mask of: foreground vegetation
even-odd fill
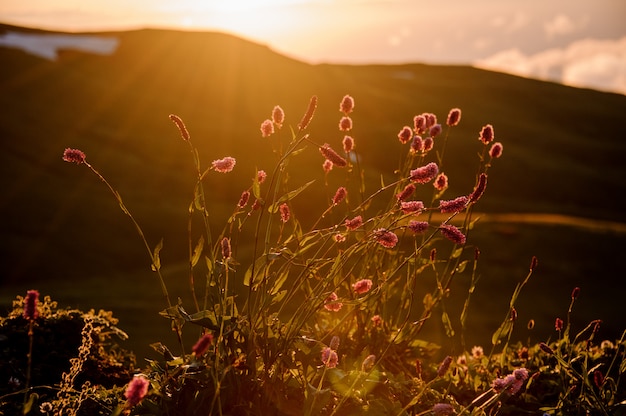
[[[20,409],[25,414],[191,414],[257,415],[378,414],[403,415],[432,414],[617,414],[626,400],[622,375],[626,368],[624,337],[614,342],[595,339],[600,321],[575,329],[569,320],[581,289],[573,288],[570,307],[555,323],[555,338],[535,345],[512,340],[513,329],[518,325],[516,303],[539,262],[534,256],[512,295],[501,324],[483,346],[465,344],[465,322],[479,278],[480,247],[473,245],[474,209],[487,189],[492,167],[505,152],[488,123],[476,135],[476,169],[468,173],[474,186],[460,195],[450,195],[445,153],[462,111],[453,108],[443,123],[431,112],[414,116],[413,125],[401,127],[396,137],[405,146],[399,167],[387,167],[394,179],[373,181],[361,170],[358,138],[351,136],[354,99],[345,95],[339,106],[337,137],[328,144],[308,132],[318,104],[314,96],[299,123],[288,128],[282,108],[277,105],[261,126],[261,137],[275,152],[276,163],[272,171],[252,170],[250,187],[242,190],[221,230],[215,231],[205,182],[208,175],[230,174],[238,162],[228,155],[204,167],[189,131],[179,116],[169,116],[190,151],[196,177],[187,225],[189,259],[187,276],[193,300],[188,304],[172,299],[160,270],[162,243],[151,245],[121,196],[78,149],[65,149],[63,160],[85,166],[104,182],[134,226],[144,244],[163,297],[163,315],[180,342],[174,345],[153,344],[161,358],[139,367],[131,354],[117,347],[115,337],[124,336],[110,312],[62,310],[49,298],[40,303],[37,290],[17,299],[1,326],[7,342],[3,351],[10,382],[0,400],[5,415]],[[423,338],[423,327],[434,320],[451,341],[444,347]],[[452,292],[460,275],[470,281],[460,308],[451,308]],[[300,159],[307,151],[320,154],[318,167],[301,166]],[[293,184],[297,172],[310,172],[314,179]],[[193,345],[186,344],[184,331],[196,334]],[[42,363],[55,363],[57,367],[42,367]]]

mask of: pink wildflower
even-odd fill
[[[328,368],[335,368],[338,364],[338,357],[337,352],[328,347],[325,347],[322,351],[322,358],[321,358],[324,365]]]
[[[434,138],[439,135],[442,131],[442,127],[441,124],[435,124],[430,128],[429,133],[430,137]]]
[[[326,159],[325,160],[322,165],[322,167],[325,173],[327,174],[332,170],[333,166],[333,164],[330,160]]]
[[[341,118],[339,124],[339,130],[344,131],[350,131],[352,128],[352,121],[350,117],[346,116],[345,116]]]
[[[345,187],[344,188],[343,186],[338,188],[332,200],[333,205],[337,205],[343,201],[347,195],[347,191]]]
[[[319,148],[320,153],[327,159],[331,161],[335,165],[339,167],[344,167],[347,165],[347,161],[336,153],[326,142],[324,145]]]
[[[413,213],[418,214],[422,212],[425,208],[424,203],[421,201],[404,201],[400,203],[401,207],[401,211],[402,210],[404,214],[408,214]]]
[[[263,207],[263,203],[261,200],[257,199],[256,198],[253,204],[252,203],[251,212],[254,211],[255,211],[261,208],[262,205]]]
[[[318,99],[315,95],[311,97],[311,98],[306,112],[302,118],[298,125],[299,130],[303,130],[307,128],[311,121],[313,117],[317,104]]]
[[[272,121],[273,120],[267,119],[262,122],[260,129],[263,138],[268,137],[274,133],[274,125]]]
[[[409,150],[413,153],[416,153],[424,151],[424,141],[423,141],[421,136],[417,135],[414,135],[411,144],[411,150]]]
[[[505,391],[512,395],[516,394],[520,390],[524,383],[528,378],[528,371],[524,368],[515,369],[513,373],[508,375],[503,378],[499,378],[493,381],[492,387],[495,391],[499,393]]]
[[[238,202],[237,207],[240,208],[244,208],[247,204],[249,200],[250,196],[250,192],[248,191],[243,191]]]
[[[276,105],[273,109],[272,114],[272,120],[275,125],[279,128],[281,128],[284,121],[285,115],[283,110],[280,106]]]
[[[351,152],[354,148],[354,140],[351,136],[345,135],[343,141],[342,141],[344,152],[347,153]]]
[[[346,237],[345,235],[340,233],[337,233],[333,235],[333,237],[334,241],[338,243],[342,243],[346,241]]]
[[[190,139],[190,135],[184,123],[180,117],[176,115],[170,113],[169,117],[172,122],[176,125],[180,133],[183,140],[185,141],[189,141]]]
[[[375,327],[378,327],[382,325],[383,324],[383,320],[381,316],[377,314],[378,315],[374,315],[371,319],[372,323]]]
[[[279,207],[280,214],[282,223],[286,223],[290,218],[290,209],[287,203],[282,203]]]
[[[361,215],[357,216],[352,219],[346,219],[345,221],[345,225],[348,230],[352,231],[360,227],[363,223],[363,222]]]
[[[469,196],[469,199],[471,203],[475,203],[476,202],[480,199],[484,192],[486,188],[487,180],[487,176],[485,173],[481,173],[479,177],[476,185],[473,191]]]
[[[85,162],[86,157],[84,153],[80,150],[76,149],[66,148],[64,151],[63,156],[63,160],[67,162],[80,164]]]
[[[397,135],[399,140],[402,144],[405,144],[409,142],[413,136],[413,133],[410,127],[406,126],[405,125]]]
[[[417,134],[421,134],[425,132],[426,130],[426,119],[424,115],[419,115],[414,117],[413,122],[414,120],[414,132]]]
[[[468,202],[468,197],[464,196],[460,196],[452,200],[441,200],[439,205],[440,213],[454,213],[462,211],[466,206]]]
[[[398,242],[398,238],[396,234],[384,228],[380,228],[374,231],[374,237],[375,241],[381,245],[386,248],[391,248],[395,247]]]
[[[434,188],[439,191],[443,191],[443,190],[447,189],[448,185],[449,185],[448,180],[448,178],[446,174],[442,172],[436,177],[434,182],[433,183]]]
[[[415,182],[422,184],[424,184],[430,181],[435,178],[438,173],[438,167],[436,163],[432,162],[426,165],[410,171],[410,179]]]
[[[445,403],[438,403],[433,406],[432,410],[431,410],[434,416],[445,416],[454,415],[455,413],[454,408],[452,405]]]
[[[433,149],[434,145],[434,141],[432,137],[426,137],[423,141],[423,152],[426,153]]]
[[[472,346],[471,352],[472,358],[477,359],[479,359],[483,357],[484,355],[484,349],[480,346],[474,346],[473,348]]]
[[[555,329],[560,332],[563,328],[564,323],[563,320],[557,317],[555,320]]]
[[[366,372],[367,372],[371,371],[374,366],[376,360],[376,356],[372,354],[369,354],[363,361],[361,367],[361,371]]]
[[[217,172],[223,173],[227,173],[232,171],[236,163],[235,159],[231,157],[225,157],[225,158],[213,161],[212,164],[213,169]]]
[[[410,197],[414,192],[416,188],[414,184],[410,183],[401,191],[401,192],[396,195],[396,198],[400,201],[404,201]]]
[[[431,113],[425,113],[424,116],[426,120],[425,128],[429,129],[436,124],[437,124],[437,118],[435,114]]]
[[[456,244],[462,245],[466,243],[466,238],[464,234],[456,227],[452,225],[448,224],[442,224],[439,228],[443,236]]]
[[[454,108],[450,110],[450,111],[447,118],[447,123],[445,123],[449,126],[456,126],[460,122],[461,116],[461,110],[458,108]]]
[[[340,342],[340,338],[336,335],[332,337],[330,343],[329,342],[329,346],[332,350],[336,350],[339,348]]]
[[[126,407],[132,407],[136,405],[141,402],[146,395],[148,391],[150,385],[149,381],[145,376],[141,375],[137,375],[133,377],[125,391],[124,395],[127,400]]]
[[[26,296],[24,300],[24,306],[23,317],[30,321],[35,320],[39,315],[38,309],[37,309],[39,297],[39,292],[36,290],[28,290]]]
[[[452,356],[446,356],[438,368],[438,369],[437,373],[438,377],[442,377],[448,370],[452,362],[453,358]]]
[[[257,172],[257,180],[259,184],[262,184],[266,179],[267,175],[265,171],[264,170],[260,170],[258,171]]]
[[[326,299],[325,301],[324,308],[330,311],[335,312],[337,312],[342,309],[343,303],[338,301],[338,297],[335,292],[332,292]]]
[[[371,279],[362,279],[353,284],[352,287],[353,291],[358,295],[366,293],[371,289],[372,285],[373,284]]]
[[[483,142],[485,145],[490,143],[494,138],[494,130],[492,125],[488,124],[482,128],[479,136],[479,140]]]
[[[499,142],[494,142],[489,151],[489,156],[493,159],[495,159],[501,157],[503,150],[503,145]]]
[[[347,115],[353,111],[354,107],[354,99],[349,95],[345,95],[342,100],[340,104],[340,110],[338,110],[346,115]]]
[[[222,256],[225,259],[229,259],[231,256],[231,248],[230,239],[226,237],[224,237],[221,242]]]
[[[429,225],[428,222],[422,221],[409,221],[408,226],[408,228],[416,234],[420,234],[424,232],[428,229]]]
[[[210,333],[206,333],[196,342],[192,348],[192,350],[197,357],[202,356],[208,349],[212,345],[213,339],[213,335]]]

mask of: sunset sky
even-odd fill
[[[267,45],[277,51],[308,62],[355,63],[404,63],[411,62],[470,64],[570,84],[626,93],[626,0],[526,0],[522,2],[510,0],[450,0],[446,1],[406,0],[168,0],[92,0],[58,0],[53,2],[45,0],[1,0],[0,5],[0,22],[65,31],[93,31],[156,27],[226,31]]]

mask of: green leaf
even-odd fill
[[[263,255],[258,257],[254,263],[248,268],[244,276],[243,282],[245,286],[250,286],[253,282],[252,283],[253,278],[252,274],[254,270],[257,275],[263,270],[267,263],[268,257],[267,255]]]
[[[463,273],[466,267],[469,262],[468,260],[464,260],[457,266],[456,271],[458,273]]]
[[[446,335],[450,338],[454,336],[455,332],[452,326],[452,324],[448,314],[444,311],[442,314],[442,322],[443,322],[446,333]]]
[[[191,266],[192,268],[196,266],[197,262],[198,262],[202,252],[204,244],[204,239],[201,235],[198,241],[198,242],[193,251],[193,254],[191,260]]]
[[[160,240],[160,241],[154,249],[153,252],[153,263],[151,266],[152,271],[156,271],[160,270],[161,267],[160,256],[159,257],[160,252],[163,247],[163,239]]]
[[[279,207],[282,203],[290,200],[294,198],[312,184],[316,180],[312,180],[299,188],[291,191],[285,194],[269,207],[268,210],[270,213],[274,213],[278,212]]]
[[[204,310],[190,315],[185,319],[189,322],[195,324],[214,330],[219,330],[219,319],[214,311],[208,310]]]
[[[510,319],[506,319],[501,325],[494,333],[492,337],[492,345],[495,345],[499,344],[500,340],[507,337],[510,332],[513,328],[514,321]]]

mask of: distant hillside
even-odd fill
[[[105,34],[119,38],[119,48],[110,57],[65,50],[58,61],[43,60],[14,49],[0,48],[0,153],[1,283],[13,284],[43,280],[70,280],[147,269],[145,253],[132,227],[102,184],[84,168],[61,162],[64,147],[79,147],[120,192],[153,243],[165,237],[164,261],[178,262],[186,254],[186,210],[191,197],[193,174],[188,148],[168,118],[171,112],[183,117],[205,163],[227,155],[237,158],[237,175],[212,177],[209,189],[214,202],[230,211],[257,168],[271,170],[275,159],[265,139],[260,138],[259,126],[277,103],[285,109],[287,125],[296,126],[312,94],[320,97],[310,139],[339,147],[342,136],[337,130],[339,100],[347,93],[356,98],[353,133],[367,174],[377,186],[381,174],[390,180],[402,149],[395,134],[417,114],[433,111],[442,122],[452,106],[463,109],[462,121],[450,137],[445,170],[451,178],[450,196],[471,192],[474,178],[466,173],[476,166],[476,141],[481,127],[490,122],[495,128],[496,139],[504,144],[504,155],[490,173],[487,193],[480,208],[487,212],[547,212],[622,222],[626,203],[626,97],[532,80],[462,66],[402,65],[310,65],[284,57],[264,46],[221,33],[183,32],[148,29]],[[319,153],[311,150],[301,157],[303,176],[323,178]],[[526,268],[525,256],[516,260]],[[302,180],[296,173],[294,183]]]

